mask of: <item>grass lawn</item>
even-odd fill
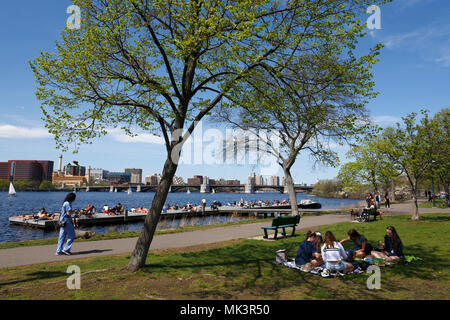
[[[274,264],[275,250],[286,248],[290,258],[295,257],[298,245],[304,238],[304,232],[295,237],[276,241],[238,240],[187,248],[150,252],[145,269],[135,273],[125,271],[130,255],[109,256],[47,264],[2,269],[0,275],[0,299],[446,299],[450,299],[450,233],[450,214],[434,214],[421,214],[421,221],[411,221],[408,215],[386,217],[381,221],[366,223],[355,223],[347,222],[318,228],[323,235],[329,229],[340,239],[346,237],[347,229],[354,228],[366,236],[373,245],[383,238],[387,224],[395,226],[403,242],[405,254],[419,257],[423,259],[406,265],[400,264],[381,268],[381,290],[368,290],[365,284],[369,274],[349,275],[342,278],[326,279]],[[67,267],[74,264],[81,268],[81,290],[70,290],[66,288]],[[346,243],[346,248],[352,248],[352,243]]]
[[[197,230],[201,230],[226,226],[239,225],[252,223],[271,222],[273,218],[256,218],[252,217],[248,219],[233,222],[229,222],[222,224],[210,224],[197,226],[186,226],[173,229],[163,229],[156,231],[156,235],[185,232]],[[0,243],[0,250],[3,249],[15,248],[19,247],[28,246],[55,245],[58,241],[57,237],[33,240],[28,240]],[[138,237],[141,231],[123,231],[121,232],[117,232],[97,233],[94,237],[87,239],[77,239],[76,242],[107,240]],[[343,210],[327,210],[329,211],[311,212],[307,212],[302,215],[304,216],[316,216],[328,214],[340,213]]]
[[[447,208],[447,205],[445,199],[436,199],[435,202],[435,208]],[[430,202],[423,202],[418,204],[419,208],[433,208],[433,203],[432,201]]]

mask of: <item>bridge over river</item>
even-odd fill
[[[276,191],[282,193],[287,193],[285,186],[275,185],[250,185],[246,184],[232,185],[211,185],[207,184],[197,185],[199,184],[193,185],[185,184],[187,185],[172,185],[169,192],[185,192],[188,190],[194,192],[208,193],[215,192],[238,192],[251,194],[257,192],[262,192],[267,190]],[[100,186],[88,186],[76,187],[76,191],[85,192],[127,192],[131,188],[132,192],[155,192],[158,185],[132,184],[134,185]],[[313,188],[312,186],[298,185],[294,185],[295,190],[298,192],[311,192]]]

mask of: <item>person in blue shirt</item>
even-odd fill
[[[65,222],[65,225],[62,227],[60,227],[59,237],[57,246],[56,255],[60,255],[63,254],[67,255],[71,255],[71,247],[75,238],[75,231],[74,227],[72,223],[72,218],[71,216],[74,212],[72,208],[72,203],[76,198],[76,193],[69,193],[64,199],[59,220],[61,222]],[[66,237],[69,237],[65,246],[64,245]]]
[[[321,255],[317,250],[318,243],[321,239],[321,234],[317,232],[308,231],[306,236],[306,240],[302,241],[299,246],[295,260],[296,265],[300,266],[304,266],[311,263],[310,267],[315,266],[313,267],[319,266],[323,264],[323,260],[322,260]]]
[[[384,259],[388,262],[396,261],[400,259],[400,258],[404,256],[403,251],[403,247],[402,242],[396,230],[393,226],[388,226],[386,230],[386,234],[384,237],[384,242],[380,241],[380,245],[383,247],[384,251],[382,252],[372,251],[372,256],[380,259]]]

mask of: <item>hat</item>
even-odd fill
[[[322,237],[322,236],[320,232],[315,232],[315,236]]]

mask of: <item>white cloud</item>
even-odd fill
[[[374,123],[381,124],[394,124],[401,121],[401,119],[400,117],[392,116],[386,115],[388,116],[375,116],[371,118]]]
[[[125,134],[125,132],[119,129],[109,129],[111,130],[107,130],[109,135],[111,135],[113,139],[119,142],[128,143],[144,143],[155,144],[164,145],[165,143],[164,138],[154,135],[146,133],[138,133],[138,135],[134,137],[131,137]]]
[[[0,138],[19,139],[25,138],[29,139],[38,138],[48,138],[53,136],[49,133],[46,129],[38,127],[31,127],[33,128],[15,126],[13,125],[0,125]]]
[[[446,22],[441,24],[435,24],[421,27],[406,33],[391,35],[380,39],[383,44],[389,49],[394,50],[405,50],[410,53],[416,53],[423,59],[430,62],[433,62],[445,67],[450,67],[450,58],[449,54],[450,50],[450,24]]]

